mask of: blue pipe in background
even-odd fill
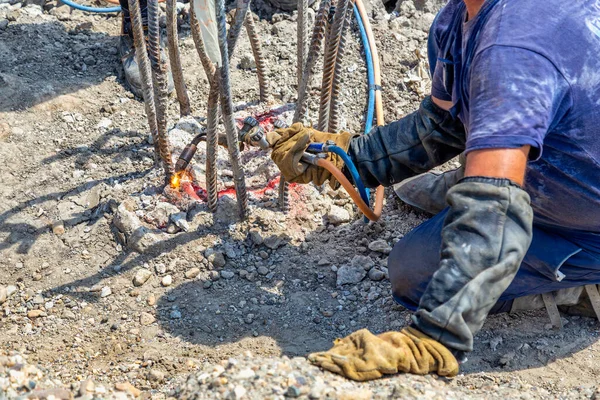
[[[73,8],[83,11],[95,13],[107,13],[118,12],[122,11],[120,6],[104,8],[91,7],[78,4],[70,0],[61,0],[61,2]]]
[[[365,53],[365,58],[367,70],[368,82],[368,94],[367,111],[365,121],[365,134],[367,134],[371,131],[373,124],[375,101],[375,84],[373,60],[369,42],[366,33],[360,14],[356,5],[354,5],[354,14],[356,19]]]

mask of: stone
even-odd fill
[[[140,396],[142,392],[131,384],[132,383],[126,382],[115,383],[115,390],[123,392],[126,392],[130,394],[135,398],[139,397]]]
[[[43,311],[38,309],[36,310],[30,310],[27,314],[28,318],[32,319],[41,317],[45,317],[47,314]]]
[[[112,293],[112,291],[110,287],[106,286],[102,288],[100,293],[100,297],[103,298],[110,296]]]
[[[154,306],[156,303],[156,299],[155,295],[151,293],[150,295],[149,293],[147,300],[147,304],[150,306]]]
[[[368,244],[368,246],[369,250],[385,254],[389,254],[390,253],[392,249],[387,243],[385,240],[376,240]]]
[[[8,295],[7,288],[5,287],[0,287],[0,304],[2,304],[7,301]]]
[[[65,233],[65,229],[64,222],[62,221],[55,221],[52,225],[52,231],[54,234],[59,236],[64,234]]]
[[[167,287],[171,286],[173,281],[172,276],[170,275],[166,275],[166,276],[162,278],[161,282],[162,286]]]
[[[137,287],[141,286],[147,282],[152,275],[152,272],[147,269],[143,268],[140,268],[136,273],[133,279],[133,285]]]
[[[191,268],[185,272],[185,277],[188,279],[193,279],[197,277],[200,273],[201,272],[199,268]]]
[[[9,21],[8,19],[0,19],[0,30],[4,30],[8,27]]]
[[[337,278],[336,282],[338,286],[346,284],[355,284],[361,282],[367,274],[367,271],[361,266],[344,265],[338,269],[337,274]]]
[[[147,375],[147,379],[152,382],[163,382],[165,378],[165,374],[162,371],[154,369],[151,369]]]
[[[367,271],[371,270],[374,265],[374,262],[370,257],[362,255],[355,255],[351,261],[351,264],[356,267],[362,267]]]
[[[153,210],[149,214],[148,212],[148,217],[151,218],[158,227],[165,227],[168,223],[171,215],[179,213],[180,211],[177,207],[170,203],[164,202],[158,202]]]
[[[86,380],[81,382],[78,392],[79,397],[80,396],[85,396],[89,393],[91,394],[95,392],[96,387],[94,381],[90,379]]]
[[[218,251],[215,251],[210,254],[207,258],[209,262],[213,264],[216,268],[220,268],[225,266],[226,262],[226,261],[225,257],[223,253]]]
[[[257,67],[253,56],[251,55],[246,54],[241,57],[239,65],[239,68],[245,70],[251,70]]]
[[[171,214],[170,219],[175,225],[183,231],[188,232],[190,229],[189,223],[187,221],[187,214],[184,212],[181,212],[177,213]]]
[[[220,272],[221,277],[224,279],[232,279],[235,275],[232,271],[224,270]]]
[[[152,314],[146,312],[142,312],[140,315],[140,324],[144,326],[146,326],[150,325],[155,322],[156,319],[155,318]]]
[[[269,273],[269,269],[264,266],[261,266],[257,268],[257,272],[259,275],[263,275],[263,276],[268,274]]]
[[[264,240],[264,239],[260,231],[256,229],[252,229],[249,233],[249,237],[253,244],[258,245],[256,246],[263,244]]]
[[[283,245],[283,241],[281,237],[277,235],[272,235],[264,239],[264,245],[270,249],[274,250],[282,246]]]
[[[13,285],[8,285],[6,288],[7,294],[7,298],[10,298],[13,294],[17,292],[17,287]]]
[[[170,313],[170,318],[173,319],[181,319],[182,315],[180,311],[178,310],[172,310]]]
[[[345,209],[341,207],[335,205],[331,205],[329,210],[326,215],[329,222],[335,225],[348,222],[352,219],[351,218],[350,213]]]
[[[380,281],[384,279],[385,277],[385,273],[382,271],[376,268],[371,268],[373,269],[369,270],[368,275],[369,279],[373,280],[374,281]]]

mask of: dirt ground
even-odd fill
[[[299,186],[292,190],[292,209],[287,217],[276,209],[276,191],[267,183],[278,177],[266,154],[250,150],[242,153],[251,191],[249,220],[238,221],[234,200],[226,194],[220,201],[220,210],[214,217],[202,203],[182,210],[170,205],[160,190],[161,172],[153,169],[153,156],[142,102],[126,89],[116,49],[119,41],[120,17],[115,15],[91,15],[49,2],[44,5],[0,2],[0,13],[0,287],[10,288],[5,302],[0,295],[0,350],[24,353],[54,378],[68,385],[90,378],[107,386],[125,380],[158,398],[182,383],[190,373],[208,364],[249,352],[261,357],[299,356],[328,347],[333,339],[363,327],[378,332],[406,326],[410,313],[392,301],[386,268],[387,254],[392,244],[428,217],[400,203],[388,191],[385,215],[379,223],[365,224],[344,193]],[[457,378],[446,384],[466,389],[489,388],[490,398],[498,385],[524,384],[545,389],[553,397],[590,397],[598,383],[600,348],[597,339],[600,325],[592,319],[566,316],[564,330],[551,330],[544,311],[490,317],[476,340],[475,350]],[[413,110],[427,91],[428,79],[422,79],[424,44],[436,7],[423,1],[404,1],[397,9],[374,5],[371,14],[381,57],[386,121],[392,121]],[[269,86],[276,106],[295,102],[295,14],[277,13],[263,5],[258,5],[259,27],[269,70]],[[345,130],[360,131],[365,101],[365,68],[355,28],[349,36],[342,94]],[[202,124],[205,113],[208,84],[191,39],[185,10],[180,25],[183,66],[194,113]],[[255,71],[239,68],[252,54],[244,33],[231,63],[234,102],[241,108],[259,98]],[[149,233],[136,244],[121,220],[140,220]],[[364,266],[364,273],[352,282],[339,286],[340,271]],[[311,84],[311,116],[315,116],[319,78]],[[221,173],[223,190],[231,186],[231,174],[224,162]],[[170,125],[177,123],[177,105],[173,96],[170,103]]]

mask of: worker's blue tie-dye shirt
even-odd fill
[[[432,96],[454,103],[452,110],[464,123],[467,134],[466,151],[494,148],[515,148],[531,145],[531,155],[526,178],[526,189],[531,196],[536,223],[548,226],[589,232],[589,238],[596,236],[600,253],[600,0],[487,0],[476,17],[467,21],[463,0],[451,0],[438,15],[430,31],[429,56],[433,79]]]

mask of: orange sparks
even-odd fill
[[[192,182],[192,178],[191,174],[187,171],[186,170],[182,170],[177,172],[172,176],[170,184],[172,188],[177,189],[180,187],[183,182]]]

